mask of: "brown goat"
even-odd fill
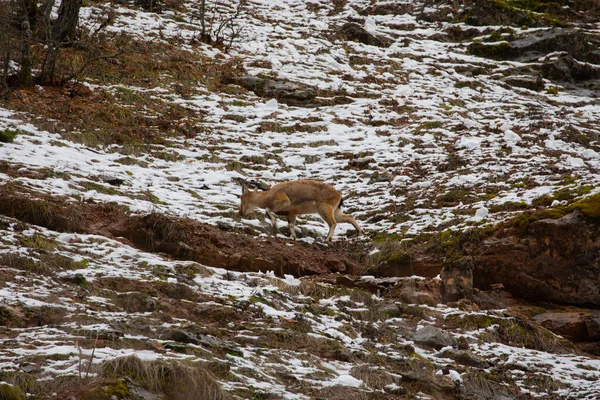
[[[295,223],[297,215],[308,214],[319,214],[329,226],[329,233],[325,241],[331,241],[338,221],[352,224],[360,236],[362,230],[352,215],[342,213],[339,207],[342,202],[342,195],[331,185],[315,180],[296,180],[277,184],[265,191],[249,190],[247,182],[242,181],[242,193],[239,211],[240,215],[245,216],[249,215],[257,208],[265,209],[267,214],[270,218],[274,235],[276,231],[276,215],[287,217],[292,239],[295,239]]]

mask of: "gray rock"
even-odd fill
[[[445,358],[449,358],[455,361],[459,364],[479,368],[488,368],[491,366],[489,362],[483,358],[478,356],[474,354],[470,351],[466,350],[447,349],[442,352],[438,355]]]
[[[289,81],[278,79],[265,78],[251,75],[245,75],[231,80],[227,82],[239,85],[253,92],[259,96],[269,98],[276,98],[279,102],[290,105],[305,106],[310,106],[316,95],[315,89],[312,87]]]
[[[448,346],[457,346],[457,340],[449,333],[439,328],[429,325],[428,325],[420,329],[410,335],[410,338],[418,344],[425,345],[438,349]]]
[[[349,22],[340,27],[340,32],[347,40],[352,41],[357,41],[364,44],[369,45],[380,47],[388,47],[387,41],[372,34],[368,32],[362,27],[355,23]]]

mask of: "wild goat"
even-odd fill
[[[265,191],[249,190],[249,184],[259,185],[257,183],[240,180],[242,187],[241,202],[239,212],[241,216],[248,216],[257,208],[265,209],[271,221],[273,234],[276,234],[276,215],[287,217],[292,239],[296,239],[295,228],[296,215],[309,214],[319,214],[329,226],[329,233],[325,241],[331,241],[338,221],[352,224],[360,236],[362,230],[352,215],[342,213],[339,207],[342,203],[342,195],[331,185],[315,180],[303,180],[291,181],[277,184]]]

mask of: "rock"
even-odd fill
[[[439,274],[443,266],[443,261],[439,258],[430,254],[423,254],[417,253],[409,255],[401,253],[392,253],[375,268],[374,274],[379,277],[407,277],[416,275],[429,278],[433,278]]]
[[[523,62],[536,62],[541,58],[551,53],[564,52],[570,55],[580,61],[588,61],[596,58],[595,54],[596,48],[589,43],[598,39],[588,34],[573,28],[552,28],[554,29],[536,31],[532,33],[527,33],[514,40],[508,42],[490,43],[475,42],[469,45],[468,49],[471,54],[493,59],[502,60],[513,60]]]
[[[315,88],[281,79],[266,78],[250,75],[245,75],[240,77],[228,78],[224,83],[236,84],[254,92],[256,95],[267,98],[275,98],[278,102],[295,106],[313,106],[312,101],[316,96]]]
[[[429,325],[427,325],[422,328],[411,334],[409,334],[410,339],[414,341],[419,344],[429,346],[438,349],[448,346],[457,346],[457,340],[449,333],[439,328]]]
[[[345,274],[335,274],[329,281],[336,284],[351,288],[360,288],[379,295],[386,293],[390,287],[392,287],[398,283],[400,278],[378,278],[366,276],[356,276]],[[321,281],[327,281],[327,275],[319,277]]]
[[[587,340],[592,341],[600,341],[600,312],[596,312],[588,317],[586,320]]]
[[[481,310],[504,309],[508,307],[505,300],[509,299],[509,302],[513,302],[512,296],[508,292],[504,291],[496,292],[498,291],[493,291],[485,292],[478,289],[474,289],[474,293],[471,299]]]
[[[580,212],[576,210],[558,219],[544,219],[532,222],[525,228],[515,226],[496,231],[489,237],[464,245],[463,251],[473,257],[473,274],[474,286],[485,290],[497,283],[502,283],[505,289],[516,297],[538,301],[547,301],[565,304],[600,306],[600,226],[590,217],[586,217]]]
[[[584,343],[579,345],[578,348],[584,352],[598,356],[600,356],[600,342],[595,342],[591,343]]]
[[[389,45],[386,40],[380,38],[366,31],[364,28],[357,24],[352,22],[348,22],[341,27],[339,31],[342,36],[347,40],[352,41],[357,41],[364,44],[369,45],[380,47],[386,47]]]
[[[514,76],[505,77],[500,80],[511,86],[524,88],[535,91],[540,91],[544,89],[545,85],[541,75],[532,76],[530,75],[518,75]]]
[[[573,58],[570,54],[563,54],[544,62],[541,67],[542,75],[549,80],[558,81],[582,81],[600,78],[600,66],[579,62]]]
[[[441,302],[440,289],[440,281],[436,279],[406,278],[399,281],[388,293],[390,297],[400,298],[404,303],[421,305],[422,304],[433,306],[435,306]]]
[[[447,265],[445,265],[440,274],[442,280],[441,291],[442,300],[444,303],[453,302],[465,298],[470,298],[473,293],[473,258],[466,256]]]
[[[567,339],[574,342],[581,342],[588,339],[588,334],[586,321],[589,316],[585,313],[575,312],[546,312],[535,316],[532,320],[538,323],[547,329],[566,338]]]
[[[440,357],[449,358],[455,361],[459,364],[472,367],[479,368],[488,368],[492,365],[485,359],[474,354],[470,351],[466,350],[446,349],[438,355]]]

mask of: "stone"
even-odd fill
[[[347,40],[352,41],[356,41],[364,44],[369,45],[380,47],[388,47],[388,42],[368,32],[362,27],[356,23],[348,22],[341,27],[339,31],[342,36]]]
[[[540,91],[544,89],[545,85],[541,75],[532,76],[530,75],[517,75],[515,76],[509,76],[501,79],[501,81],[511,86],[523,88],[535,91]]]
[[[412,304],[436,306],[437,304],[441,303],[440,288],[440,281],[435,279],[409,278],[404,278],[399,281],[389,292],[390,297],[397,297],[405,303]]]
[[[546,312],[535,316],[532,320],[547,329],[562,336],[567,339],[574,342],[579,342],[587,340],[587,331],[586,320],[587,316],[585,313],[573,312]]]
[[[541,58],[549,54],[559,52],[565,52],[580,61],[591,61],[597,57],[594,52],[598,49],[588,43],[595,41],[596,38],[573,28],[554,28],[546,30],[541,30],[530,33],[526,33],[515,39],[507,42],[493,43],[488,43],[476,42],[469,45],[468,49],[471,54],[493,59],[504,60],[513,60],[523,62],[536,62]]]
[[[226,79],[225,83],[236,84],[254,92],[257,95],[266,98],[275,98],[278,102],[290,105],[299,106],[314,106],[312,102],[316,96],[316,92],[314,88],[309,86],[281,79],[277,79],[267,78],[250,75],[244,75],[244,76]]]
[[[526,228],[515,226],[498,230],[486,238],[464,245],[463,252],[473,257],[473,278],[474,286],[483,290],[490,289],[494,284],[501,283],[506,291],[518,298],[574,305],[600,305],[600,226],[593,219],[576,210],[558,219],[543,219],[530,222]]]
[[[457,340],[449,333],[439,328],[435,327],[431,325],[426,325],[415,332],[409,335],[411,340],[418,344],[429,346],[439,350],[440,349],[447,346],[457,346]]]
[[[469,366],[477,368],[488,368],[492,366],[488,361],[483,358],[476,355],[468,350],[445,349],[438,356],[451,359],[462,365]]]
[[[440,275],[442,282],[440,290],[441,290],[442,301],[445,303],[457,301],[464,298],[470,298],[473,293],[473,261],[472,257],[466,256],[444,266],[441,271]]]
[[[588,63],[583,63],[576,60],[569,54],[563,54],[545,61],[544,62],[541,67],[541,71],[544,78],[555,81],[583,81],[600,78],[600,66],[593,65]]]

